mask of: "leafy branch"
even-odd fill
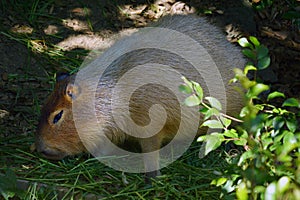
[[[220,130],[207,135],[200,136],[197,141],[202,142],[206,142],[205,151],[205,155],[218,148],[221,144],[231,142],[237,146],[243,146],[244,150],[238,154],[227,159],[230,165],[229,168],[219,173],[220,177],[212,181],[212,184],[223,188],[224,192],[221,196],[234,199],[297,199],[297,195],[300,194],[300,137],[299,128],[297,117],[300,116],[300,104],[298,100],[294,98],[287,99],[283,93],[276,91],[270,93],[270,87],[256,80],[256,71],[265,69],[269,66],[271,61],[268,53],[268,49],[263,45],[254,37],[249,37],[249,39],[243,38],[238,41],[240,45],[244,48],[242,53],[251,60],[243,70],[234,68],[235,76],[230,82],[239,82],[241,86],[238,90],[243,96],[245,103],[240,113],[241,120],[230,116],[221,112],[222,108],[221,104],[215,97],[205,97],[201,86],[197,83],[183,78],[184,84],[179,89],[190,96],[186,98],[184,103],[188,106],[200,106],[200,111],[204,116],[204,121],[201,126],[206,126],[210,128]],[[270,102],[274,99],[284,99],[283,103],[279,106],[273,105]],[[261,99],[261,93],[269,93],[265,101]],[[238,122],[239,126],[231,127],[233,121]],[[249,72],[254,72],[253,78],[249,79]]]

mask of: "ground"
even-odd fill
[[[109,47],[117,38],[149,23],[168,13],[182,13],[186,14],[195,12],[199,15],[207,18],[226,32],[228,40],[234,42],[238,37],[252,35],[257,36],[261,42],[269,48],[272,61],[270,69],[260,74],[261,78],[268,84],[272,84],[272,88],[283,92],[289,97],[300,98],[300,21],[295,18],[291,21],[285,14],[292,11],[300,12],[299,1],[290,1],[274,2],[273,6],[258,12],[249,7],[250,2],[233,0],[227,1],[187,1],[163,0],[157,1],[129,0],[123,1],[119,0],[109,1],[68,1],[53,0],[41,2],[32,0],[17,1],[1,1],[0,14],[0,130],[0,144],[4,147],[0,150],[1,162],[1,173],[5,171],[8,166],[15,166],[13,154],[20,155],[30,151],[29,147],[34,141],[33,137],[40,112],[40,108],[48,94],[53,88],[56,72],[61,71],[75,72],[81,64],[83,60],[90,50],[96,48],[103,50]],[[30,164],[26,167],[32,168],[34,164]]]

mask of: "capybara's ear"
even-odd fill
[[[65,90],[65,98],[70,102],[71,102],[77,98],[80,93],[80,89],[78,85],[77,87],[77,85],[72,83],[68,83]]]
[[[65,79],[70,76],[70,74],[65,72],[59,72],[61,73],[57,73],[56,76],[56,82],[59,82]]]

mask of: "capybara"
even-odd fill
[[[43,107],[36,134],[35,146],[38,152],[50,159],[61,159],[67,156],[89,151],[93,153],[102,152],[104,156],[109,151],[106,143],[100,136],[105,136],[114,144],[121,147],[127,151],[146,153],[143,160],[144,170],[151,176],[156,176],[158,172],[158,165],[159,154],[157,150],[166,145],[174,138],[181,125],[187,123],[183,134],[195,136],[196,132],[201,132],[197,128],[201,123],[201,117],[196,121],[189,119],[190,115],[181,111],[184,99],[178,99],[167,85],[173,85],[176,89],[182,83],[181,76],[200,83],[203,88],[205,96],[212,96],[220,100],[223,106],[223,111],[230,115],[237,113],[241,109],[242,99],[239,93],[234,90],[232,85],[227,84],[234,75],[232,68],[242,68],[246,62],[238,47],[228,42],[221,30],[210,23],[205,19],[190,15],[175,15],[165,17],[149,26],[154,29],[144,29],[118,41],[101,56],[109,58],[122,51],[127,52],[122,54],[109,65],[100,76],[96,85],[95,94],[88,95],[83,92],[93,85],[88,78],[76,82],[76,77],[80,71],[76,74],[71,75],[63,74],[57,75],[57,82],[54,90],[50,95]],[[117,98],[117,104],[121,105],[124,99],[113,96],[113,89],[121,79],[127,84],[140,85],[139,90],[132,93],[127,105],[129,114],[132,122],[139,127],[145,127],[151,123],[164,121],[162,128],[157,130],[157,133],[148,137],[128,134],[124,129],[120,128],[116,118],[113,114],[112,102],[113,98]],[[82,121],[74,120],[74,106],[77,101],[85,102],[91,95],[95,102],[94,108],[99,130],[89,123],[89,112],[85,112],[83,106],[77,116],[83,117]],[[127,72],[135,70],[136,66],[147,66],[145,73],[138,74],[124,80],[122,78]],[[157,33],[154,28],[160,29],[152,42],[144,48],[132,48],[133,46],[143,42]],[[167,69],[163,66],[167,66],[180,73],[173,78],[167,75]],[[147,78],[159,79],[160,82],[143,84]],[[121,122],[129,131],[132,124],[125,120]],[[155,109],[159,109],[163,107],[165,114],[156,114]],[[116,116],[121,116],[126,113],[121,110],[115,112]],[[147,153],[156,151],[154,155],[147,155]],[[154,109],[153,104],[162,106]],[[195,48],[192,44],[198,45],[199,49]],[[186,122],[182,122],[182,118],[187,118]],[[207,52],[201,55],[197,52]],[[221,92],[224,87],[225,95]],[[102,60],[96,59],[95,63]],[[81,130],[80,135],[77,129]],[[144,39],[139,39],[144,35]]]

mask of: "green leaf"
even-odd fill
[[[263,111],[264,107],[264,105],[258,104],[254,105],[255,108],[261,111]]]
[[[243,55],[244,55],[249,58],[253,60],[256,60],[256,55],[253,50],[249,49],[243,49],[242,51]]]
[[[223,177],[222,177],[218,179],[216,185],[216,186],[220,186],[224,184],[227,180],[227,178]]]
[[[247,143],[247,139],[243,138],[238,139],[240,140],[235,140],[232,142],[236,145],[241,146],[245,146]]]
[[[235,189],[235,185],[232,180],[227,180],[226,184],[221,188],[226,191],[228,193],[230,193],[234,191]]]
[[[185,102],[184,100],[185,105],[190,106],[190,107],[199,105],[201,102],[199,98],[194,94],[190,96],[185,99]]]
[[[212,185],[216,185],[217,184],[217,180],[215,179],[213,179],[210,184]]]
[[[277,117],[273,118],[273,124],[272,122],[275,131],[281,129],[283,126],[285,122],[283,118],[280,116],[275,116]]]
[[[201,135],[203,136],[199,136],[197,139],[197,142],[202,142],[206,141],[207,137],[207,135]]]
[[[255,132],[259,134],[260,131],[258,131],[264,127],[264,122],[266,122],[268,115],[263,113],[262,113],[255,115],[250,121],[249,127],[249,131],[255,133]]]
[[[212,116],[216,116],[220,114],[218,110],[214,108],[209,108],[205,114],[204,121],[208,119]]]
[[[189,86],[185,85],[180,85],[179,88],[180,91],[186,94],[191,94],[193,92],[191,88]]]
[[[284,93],[279,92],[275,91],[275,92],[270,93],[267,98],[268,101],[275,98],[281,97],[285,98],[285,97]]]
[[[277,158],[278,161],[285,163],[286,166],[293,164],[291,162],[293,159],[290,154],[290,152],[299,147],[299,144],[297,139],[295,135],[291,132],[285,131],[284,134],[285,134],[283,138],[283,145],[281,144],[274,150],[276,150]]]
[[[288,113],[288,111],[284,109],[278,108],[277,109],[276,107],[272,109],[272,112],[280,115],[283,115]]]
[[[258,60],[262,59],[266,57],[268,57],[269,50],[268,49],[268,48],[262,45],[260,46],[258,46],[256,50],[257,50],[257,58]]]
[[[253,49],[253,45],[249,43],[247,39],[246,38],[242,38],[238,40],[239,45],[243,47],[251,47],[249,48]]]
[[[249,108],[250,107],[246,106],[242,108],[240,113],[239,116],[243,118],[244,117],[248,115],[250,113]]]
[[[186,77],[182,76],[181,78],[185,84],[186,84],[190,87],[191,87],[192,89],[193,85],[191,82],[192,81],[189,81]]]
[[[196,93],[198,97],[201,102],[203,101],[203,90],[199,83],[195,82],[192,81],[193,85],[193,89]]]
[[[288,118],[290,119],[286,119],[286,124],[288,128],[291,132],[295,132],[298,126],[298,122],[297,122],[296,118]]]
[[[208,100],[209,104],[214,108],[220,111],[221,109],[222,111],[222,107],[220,101],[219,102],[216,98],[212,97],[205,97],[206,100]]]
[[[4,176],[0,176],[0,192],[2,196],[6,199],[9,199],[13,197],[19,192],[17,188],[17,181],[16,176],[12,170],[8,169],[6,172],[6,173]]]
[[[265,69],[269,66],[271,61],[270,57],[265,57],[258,60],[257,68],[260,70]]]
[[[286,144],[287,146],[292,145],[298,142],[297,141],[297,140],[294,134],[290,132],[289,132],[284,136],[283,140],[283,144]]]
[[[246,130],[242,130],[242,134],[241,134],[240,138],[248,139],[249,137],[248,132]]]
[[[205,9],[204,12],[205,15],[213,14],[213,12],[211,10]]]
[[[235,79],[240,81],[241,84],[243,88],[247,89],[251,87],[257,83],[254,81],[249,80],[249,78],[243,73],[245,72],[240,69],[235,68],[234,71],[235,75]]]
[[[288,12],[284,13],[282,17],[285,19],[293,20],[298,19],[300,18],[300,14],[299,11],[289,10],[291,11],[286,11]]]
[[[284,176],[280,178],[277,183],[277,187],[276,187],[279,193],[283,194],[288,188],[289,190],[290,182],[290,178],[286,176]]]
[[[269,89],[269,86],[266,85],[261,83],[257,83],[257,84],[251,87],[249,92],[248,94],[252,96],[250,97],[257,97],[260,93]]]
[[[266,189],[264,198],[266,199],[264,200],[276,200],[276,186],[275,182],[272,182]]]
[[[201,107],[199,110],[199,112],[205,115],[206,115],[206,114],[209,110],[209,109],[205,107]]]
[[[247,64],[244,69],[244,74],[247,75],[250,70],[256,70],[258,69],[254,66],[250,64]]]
[[[282,105],[282,106],[293,107],[298,107],[299,109],[300,106],[299,101],[297,99],[293,98],[288,98],[290,99],[285,100],[283,104]]]
[[[225,136],[231,138],[238,138],[238,135],[235,129],[231,129],[229,130],[225,130],[224,135]]]
[[[220,121],[216,120],[208,120],[204,122],[201,126],[206,126],[210,128],[223,128],[223,125]]]
[[[249,38],[252,43],[257,47],[260,46],[260,43],[256,37],[252,36],[249,37]]]
[[[224,136],[222,134],[214,132],[215,133],[212,133],[208,135],[206,135],[205,154],[206,155],[210,152],[216,149],[221,145],[223,140],[224,140]]]
[[[254,159],[255,157],[254,153],[250,150],[245,152],[240,156],[240,158],[237,165],[240,166],[243,164],[241,163],[245,163],[243,162],[250,158]]]
[[[227,129],[230,124],[231,124],[231,120],[222,116],[220,116],[220,119],[223,124]]]
[[[241,182],[238,186],[236,191],[236,195],[238,200],[248,200],[248,190],[245,182]]]
[[[263,194],[265,190],[265,187],[263,186],[259,186],[261,185],[257,186],[254,188],[254,192],[258,194],[259,193]]]
[[[264,150],[267,150],[269,146],[269,145],[273,143],[273,139],[271,138],[266,138],[262,140],[262,145]]]
[[[184,77],[181,77],[185,84],[192,89],[193,87],[193,86],[192,82],[187,79],[187,78],[183,76]]]

